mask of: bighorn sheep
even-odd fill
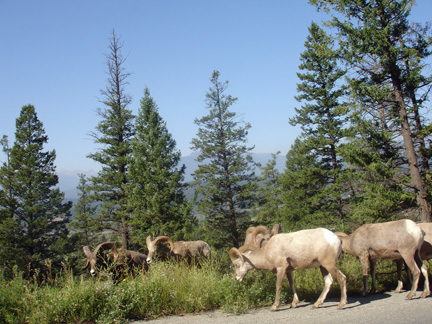
[[[267,227],[262,225],[258,226],[264,230],[263,233],[258,233],[256,238],[256,242],[252,240],[252,235],[255,230],[256,227],[249,227],[246,232],[246,236],[245,240],[244,245],[253,245],[256,243],[258,248],[259,247],[263,247],[273,235],[281,233],[280,232],[281,228],[279,224],[275,224],[271,230]]]
[[[146,266],[147,255],[134,251],[122,249],[117,250],[111,242],[105,242],[100,244],[95,248],[93,252],[91,251],[89,246],[83,246],[83,252],[87,258],[87,262],[83,269],[90,268],[90,274],[94,277],[97,273],[98,269],[106,267],[113,264],[117,266],[138,266],[142,265]],[[107,250],[111,250],[112,252],[106,253]]]
[[[147,262],[150,263],[156,254],[158,247],[162,242],[167,242],[170,248],[164,247],[159,251],[163,258],[173,257],[185,260],[191,262],[192,260],[199,261],[198,259],[201,257],[209,257],[211,253],[211,249],[207,243],[203,241],[178,241],[174,242],[167,236],[158,236],[153,241],[150,235],[146,239],[147,249],[148,247],[148,253]]]
[[[252,245],[239,247],[239,249],[233,248],[229,251],[230,258],[235,267],[236,279],[241,282],[248,271],[254,268],[258,269],[267,270],[277,274],[275,303],[272,306],[272,310],[276,310],[280,303],[280,292],[283,280],[286,273],[293,295],[293,300],[291,305],[294,309],[299,301],[295,290],[293,274],[294,270],[299,270],[319,267],[324,278],[324,287],[322,292],[317,301],[315,302],[314,307],[319,307],[324,301],[328,293],[334,277],[337,279],[341,290],[341,298],[338,305],[341,310],[347,302],[346,287],[346,277],[338,268],[336,263],[342,250],[341,242],[335,234],[328,230],[323,228],[318,228],[289,233],[283,233],[272,236],[265,246],[261,248]],[[258,232],[263,230],[257,226],[252,236],[254,241]]]
[[[377,259],[382,259],[403,260],[407,265],[413,277],[413,283],[410,292],[405,299],[412,299],[415,295],[417,288],[421,271],[425,277],[424,290],[420,297],[425,297],[430,294],[428,277],[426,268],[422,263],[419,253],[421,247],[424,239],[424,232],[412,220],[399,220],[389,222],[363,225],[349,235],[340,232],[334,233],[341,239],[344,252],[351,254],[359,258],[362,266],[364,289],[362,292],[363,297],[368,293],[368,280],[369,266],[372,278],[372,293],[376,292],[375,267]],[[398,273],[398,292],[402,287],[402,282],[400,273]]]

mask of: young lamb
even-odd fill
[[[150,263],[157,252],[162,255],[162,258],[166,258],[173,257],[179,259],[183,259],[189,262],[195,261],[199,262],[199,259],[203,257],[205,258],[210,257],[211,252],[211,248],[206,242],[202,241],[178,241],[174,242],[167,236],[158,236],[153,241],[150,235],[146,239],[147,249],[148,247],[148,253],[147,262]],[[158,252],[158,246],[163,242],[167,242],[169,246],[169,249],[165,247],[159,248]]]
[[[368,280],[369,266],[372,278],[372,288],[371,293],[376,292],[375,267],[377,259],[403,260],[407,265],[413,277],[413,282],[411,290],[405,299],[411,299],[415,296],[420,276],[420,268],[425,278],[424,290],[420,297],[425,297],[430,294],[428,277],[426,268],[423,264],[419,252],[424,240],[424,232],[412,220],[400,220],[389,222],[363,225],[350,235],[338,232],[335,234],[341,239],[344,252],[349,253],[359,258],[362,266],[364,289],[362,293],[363,296],[368,293]],[[402,288],[402,283],[400,273],[398,273],[399,278],[398,291]]]
[[[346,287],[346,276],[337,268],[337,260],[342,250],[341,242],[335,234],[328,230],[323,228],[304,230],[296,232],[277,234],[271,237],[267,244],[261,248],[254,245],[243,246],[238,249],[232,248],[229,253],[230,258],[235,267],[236,279],[241,282],[248,271],[255,268],[263,270],[267,270],[277,274],[276,291],[276,295],[272,310],[276,310],[280,304],[280,292],[283,280],[286,273],[293,295],[292,308],[296,307],[299,299],[295,290],[293,272],[296,270],[315,268],[319,266],[324,279],[324,287],[322,292],[317,301],[315,302],[314,307],[318,307],[324,302],[333,281],[333,277],[337,279],[341,290],[341,297],[338,307],[342,309],[347,302]],[[253,240],[261,230],[258,226],[253,234]]]

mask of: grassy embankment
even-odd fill
[[[18,272],[12,280],[6,280],[0,271],[0,323],[122,323],[134,319],[149,319],[166,315],[192,313],[203,311],[220,309],[227,312],[239,313],[255,307],[269,306],[274,302],[275,288],[275,275],[266,271],[251,271],[242,283],[235,281],[231,264],[226,252],[203,264],[201,268],[185,266],[181,264],[158,262],[153,263],[148,273],[141,271],[133,277],[128,277],[116,285],[112,284],[107,273],[97,278],[90,278],[86,275],[74,275],[66,269],[55,278],[38,282],[24,280]],[[319,269],[296,271],[295,280],[298,295],[301,300],[314,302],[323,288],[323,281]],[[340,269],[347,276],[348,288],[348,297],[359,293],[362,289],[361,269],[359,261],[347,255],[340,263]],[[390,290],[396,287],[396,268],[390,260],[378,263],[378,274],[379,290]],[[290,302],[292,297],[287,280],[284,281],[280,302]],[[340,293],[336,279],[328,296],[339,299]]]

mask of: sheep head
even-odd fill
[[[249,270],[253,269],[254,267],[243,253],[246,253],[246,251],[251,251],[256,249],[256,247],[248,245],[244,245],[238,249],[236,248],[231,248],[229,252],[229,256],[233,264],[235,269],[236,278],[239,282],[243,282],[242,281]]]
[[[85,255],[87,258],[87,262],[85,266],[82,268],[85,269],[90,268],[90,274],[94,277],[97,273],[99,265],[100,266],[107,262],[106,257],[103,253],[103,252],[107,250],[111,250],[115,251],[115,248],[113,244],[109,242],[105,242],[100,244],[95,248],[93,252],[91,250],[89,246],[85,246],[83,247],[83,251]]]
[[[152,239],[150,235],[146,238],[146,242],[148,250],[148,254],[147,259],[146,258],[147,263],[151,263],[152,260],[156,253],[158,244],[162,242],[168,242],[170,251],[172,253],[174,249],[174,244],[172,240],[167,236],[159,236],[153,240]]]

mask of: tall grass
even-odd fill
[[[113,284],[107,273],[97,278],[91,278],[86,275],[73,275],[67,268],[57,277],[49,281],[42,282],[24,280],[20,273],[15,272],[13,279],[9,281],[0,271],[0,322],[9,323],[121,323],[136,319],[151,319],[166,315],[191,313],[219,309],[229,312],[243,312],[251,308],[270,305],[274,302],[276,276],[266,271],[251,271],[241,284],[235,280],[227,253],[223,253],[204,263],[201,267],[165,262],[154,262],[148,272],[140,271],[134,276],[125,277],[119,284]],[[296,271],[295,280],[298,295],[302,300],[314,302],[323,288],[323,279],[318,269]],[[341,262],[340,268],[347,277],[349,293],[358,294],[362,289],[361,269],[359,261],[347,255]],[[395,266],[390,262],[379,263],[378,272],[392,272],[387,275],[379,275],[380,290],[395,289],[396,282]],[[281,294],[281,302],[289,302],[292,296],[286,279]],[[339,297],[340,291],[335,281],[329,295]]]

